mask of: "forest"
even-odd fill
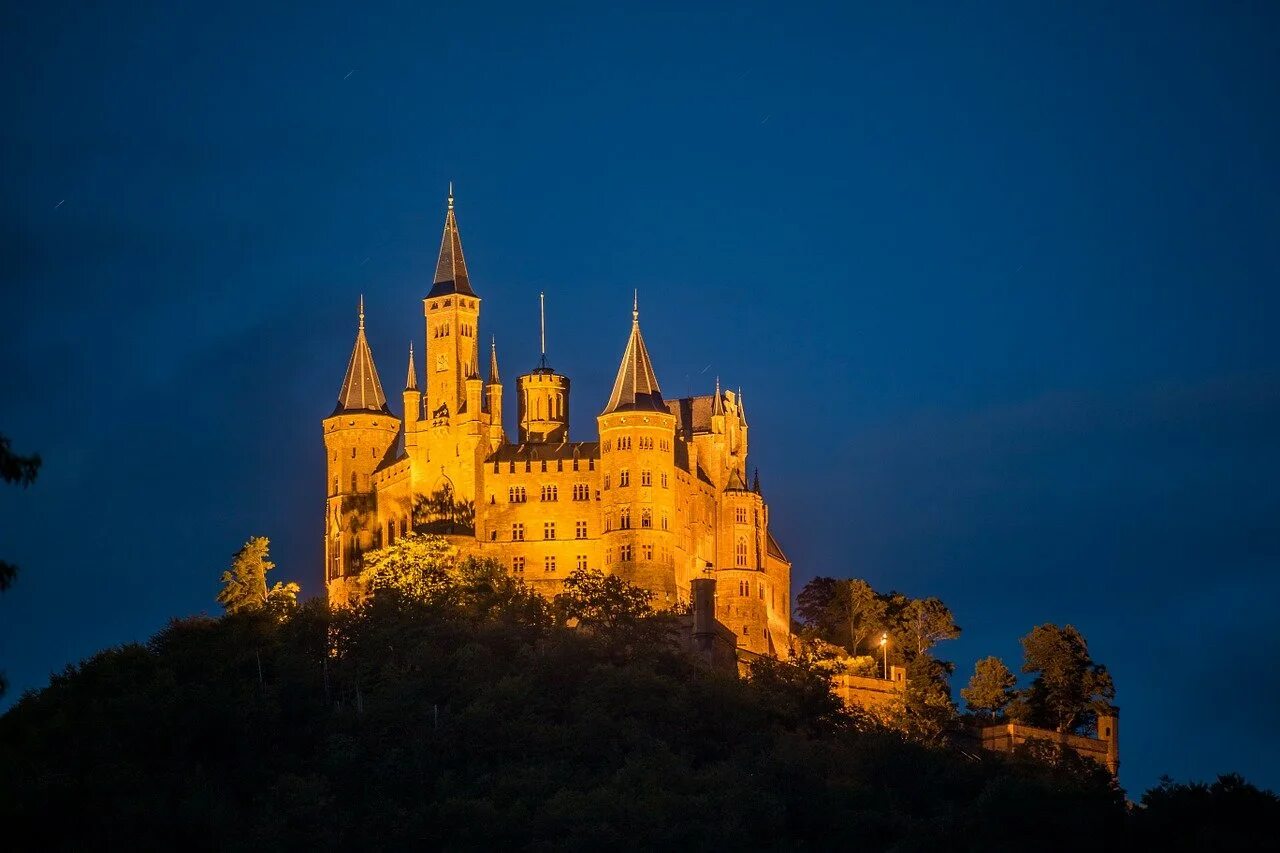
[[[47,688],[24,695],[0,720],[0,816],[10,836],[47,849],[401,849],[644,850],[824,850],[847,846],[868,850],[1262,849],[1280,815],[1278,798],[1232,775],[1208,785],[1166,782],[1131,803],[1103,768],[1071,754],[988,754],[849,711],[829,691],[829,673],[812,660],[756,662],[745,678],[709,669],[672,639],[679,616],[650,610],[646,593],[599,573],[575,573],[562,596],[547,602],[494,563],[452,558],[434,537],[412,537],[371,566],[371,597],[359,607],[330,609],[322,598],[296,603],[296,585],[266,585],[266,540],[250,540],[223,579],[224,616],[175,619],[147,642],[108,649],[52,678]]]

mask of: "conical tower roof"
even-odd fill
[[[418,391],[416,373],[412,341],[409,345],[408,364],[405,391]]]
[[[610,398],[602,414],[607,414],[618,411],[643,410],[667,412],[651,362],[639,327],[638,301],[633,304],[633,322],[630,335]]]
[[[365,333],[363,297],[360,297],[358,331],[344,380],[339,393],[337,406],[333,413],[365,411],[390,414]]]
[[[496,339],[491,339],[491,349],[489,369],[488,383],[492,385],[502,384],[501,383],[496,352]]]
[[[428,294],[428,298],[456,293],[475,296],[470,284],[455,216],[452,184],[450,184],[447,212],[437,266],[432,288]]]

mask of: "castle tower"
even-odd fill
[[[409,345],[408,365],[406,383],[402,393],[403,407],[404,437],[406,452],[416,445],[417,437],[417,425],[421,416],[422,394],[418,388],[412,341]]]
[[[545,317],[543,298],[540,293],[541,351],[539,366],[532,371],[517,378],[519,437],[520,443],[560,443],[568,440],[569,399],[570,381],[568,377],[556,372],[548,366],[546,355]]]
[[[597,420],[601,445],[601,489],[606,569],[654,593],[654,605],[663,607],[688,598],[687,584],[678,584],[674,564],[675,499],[674,442],[676,419],[663,400],[638,321],[638,303],[634,303],[632,328],[610,398]]]
[[[394,443],[401,424],[389,411],[365,333],[363,300],[361,296],[356,339],[334,412],[322,422],[327,456],[327,478],[328,492],[325,523],[326,577],[331,586],[358,570],[361,553],[380,544],[377,540],[377,525],[372,506],[372,475]]]
[[[424,311],[427,347],[424,383],[428,417],[437,423],[450,423],[466,404],[466,380],[474,369],[480,300],[471,287],[455,216],[453,191],[450,185],[445,223],[433,286],[424,300]]]

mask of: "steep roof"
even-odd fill
[[[470,284],[455,216],[452,189],[451,185],[447,212],[437,266],[432,288],[428,294],[428,298],[455,293],[476,296]]]
[[[405,391],[414,391],[418,390],[417,385],[416,372],[412,341],[409,345],[408,364]]]
[[[640,329],[638,319],[638,305],[633,305],[633,324],[611,395],[602,415],[620,411],[642,410],[666,412],[667,408],[662,398],[658,383]]]
[[[488,383],[492,385],[500,384],[500,380],[498,364],[496,352],[496,338],[491,338],[491,348],[489,372]]]
[[[340,390],[334,414],[345,412],[366,411],[390,414],[365,334],[363,296],[361,297],[357,335],[344,380]]]

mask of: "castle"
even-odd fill
[[[494,341],[489,345],[487,377],[481,375],[480,298],[470,282],[450,191],[435,278],[424,300],[425,356],[422,385],[411,345],[403,395],[403,418],[390,411],[365,333],[363,299],[355,342],[334,411],[322,421],[328,466],[325,526],[326,581],[330,602],[345,603],[360,597],[361,556],[423,526],[424,507],[459,507],[445,523],[461,553],[495,559],[539,592],[553,596],[571,571],[590,568],[616,575],[651,592],[656,607],[714,601],[714,622],[731,630],[742,652],[786,656],[790,638],[790,563],[772,535],[758,477],[747,478],[748,424],[740,393],[723,391],[665,401],[640,329],[638,305],[632,302],[631,326],[612,391],[596,418],[596,441],[569,440],[569,378],[546,365],[545,348],[539,366],[516,378],[517,434],[512,442],[503,425],[504,390]]]

